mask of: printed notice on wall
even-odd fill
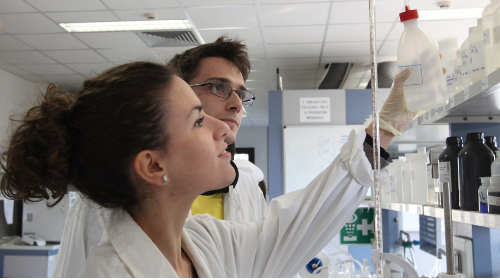
[[[3,199],[4,205],[4,212],[6,223],[9,225],[13,223],[14,205],[14,201],[12,200],[5,199],[4,201]]]
[[[330,97],[318,97],[316,98],[300,98],[300,122],[330,122]]]

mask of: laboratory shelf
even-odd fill
[[[418,124],[422,125],[443,123],[486,122],[496,122],[500,121],[500,69],[488,75],[479,81],[450,98],[447,105],[428,111],[419,118]]]
[[[500,215],[496,214],[489,214],[481,213],[474,211],[452,210],[452,220],[457,222],[490,228],[500,229]],[[424,206],[424,215],[439,218],[444,218],[444,210],[441,208],[433,206]]]
[[[398,203],[394,203],[382,202],[381,205],[382,208],[387,210],[391,210],[400,212],[404,212],[417,214],[422,215],[423,213],[423,206],[421,205],[410,204]]]
[[[457,222],[490,228],[500,229],[500,215],[496,214],[489,214],[481,213],[474,211],[452,210],[452,221]],[[412,204],[394,203],[382,202],[381,206],[383,209],[395,211],[400,212],[404,212],[417,214],[431,217],[440,218],[444,218],[444,210],[441,208],[433,206],[418,205]]]

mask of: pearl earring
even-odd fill
[[[166,182],[167,182],[168,179],[167,175],[164,175],[162,178],[163,181]]]

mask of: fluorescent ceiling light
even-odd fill
[[[180,30],[193,29],[192,25],[189,20],[148,20],[146,21],[130,21],[108,22],[97,22],[75,23],[60,23],[59,25],[63,28],[69,32],[100,32],[123,31],[140,31],[163,30]]]
[[[451,9],[429,10],[419,10],[418,12],[419,16],[419,20],[442,20],[465,19],[477,19],[482,17],[483,8],[476,8],[472,9]]]

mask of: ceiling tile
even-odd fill
[[[370,24],[339,24],[337,25],[329,25],[327,33],[326,42],[351,42],[368,41],[370,38]],[[389,33],[392,28],[393,23],[378,23],[376,26],[376,35],[378,40],[384,39]]]
[[[319,43],[323,42],[325,26],[295,26],[293,27],[268,27],[264,29],[264,33],[265,43],[268,44],[279,43],[283,44],[292,43]]]
[[[271,78],[270,72],[266,71],[251,70],[249,75],[248,80],[262,80]]]
[[[170,8],[168,9],[145,9],[137,10],[139,9],[129,10],[118,10],[113,12],[116,14],[120,20],[133,21],[139,21],[146,20],[145,13],[156,13],[158,20],[173,20],[186,19],[184,12],[179,8]]]
[[[182,53],[193,47],[164,47],[162,48],[153,48],[149,49],[151,57],[155,61],[159,63],[165,63],[169,61],[174,55]]]
[[[254,70],[267,71],[268,69],[268,65],[267,60],[263,59],[250,59],[251,65],[251,69]]]
[[[45,79],[51,83],[54,83],[60,85],[72,85],[70,86],[80,85],[85,81],[85,77],[81,75],[68,75],[60,74],[54,75],[50,74],[52,75],[41,75],[41,77]]]
[[[9,63],[16,64],[37,64],[56,63],[56,61],[41,53],[37,51],[20,51],[16,52],[10,51],[12,52],[0,52],[0,58]]]
[[[28,14],[4,14],[1,16],[2,28],[5,32],[10,33],[26,34],[53,33],[59,33],[66,32],[64,29],[52,21],[42,14],[30,13]]]
[[[14,13],[33,12],[37,12],[34,8],[27,4],[23,1],[17,0],[3,0],[1,1],[0,2],[0,9],[1,13]]]
[[[0,51],[9,51],[18,50],[16,51],[23,50],[33,50],[33,48],[32,48],[15,38],[11,36],[7,35],[0,35]]]
[[[317,70],[280,70],[280,76],[281,76],[283,80],[294,80],[292,79],[301,80],[309,80],[316,79],[316,74]]]
[[[79,63],[77,64],[66,64],[66,66],[78,73],[85,76],[86,77],[92,77],[114,66],[113,63]]]
[[[333,5],[330,17],[330,24],[362,23],[369,23],[369,9],[367,1],[351,1],[339,2],[335,1]],[[379,0],[376,4],[376,19],[378,23],[389,22],[393,22],[398,17],[403,5],[399,6],[392,0]]]
[[[41,34],[37,35],[35,34],[33,35],[20,35],[14,36],[18,39],[22,41],[32,47],[38,50],[45,50],[82,49],[88,49],[88,47],[76,38],[71,34]]]
[[[154,61],[161,62],[156,60],[160,59],[157,54],[148,49],[104,49],[102,50],[97,50],[98,52],[111,62],[122,63],[139,60]]]
[[[283,4],[300,3],[308,3],[311,1],[303,0],[257,0],[258,4]],[[316,0],[313,2],[329,2],[329,0]]]
[[[265,26],[308,25],[327,24],[327,16],[329,7],[329,3],[309,3],[307,4],[297,4],[275,5],[263,5],[259,6],[260,17],[262,25]]]
[[[63,23],[84,22],[103,22],[116,21],[118,20],[117,16],[110,11],[93,11],[91,12],[62,12],[46,13],[44,14],[53,20],[58,23]]]
[[[18,76],[27,75],[31,75],[33,74],[29,72],[23,69],[22,69],[15,65],[0,65],[0,69],[2,69],[13,74]]]
[[[140,39],[136,33],[132,32],[99,32],[97,33],[75,33],[74,35],[86,44],[93,48],[97,49],[116,48],[122,48],[125,46],[128,48],[147,48],[147,45]]]
[[[269,58],[285,58],[308,57],[318,57],[320,56],[322,44],[318,43],[314,44],[279,44],[267,45],[266,47]]]
[[[485,0],[481,1],[481,0],[477,1],[463,0],[453,0],[451,6],[449,7],[454,9],[473,8],[484,8],[490,1]],[[439,8],[436,1],[420,1],[416,2],[410,3],[411,8],[414,9],[422,10],[439,9]]]
[[[370,56],[370,45],[368,41],[363,42],[358,42],[340,43],[342,42],[336,43],[326,43],[323,52],[323,56],[355,56],[359,55],[364,56],[362,55]]]
[[[257,59],[262,58],[266,58],[265,50],[263,45],[247,45],[247,49],[249,57],[252,58]]]
[[[246,28],[224,29],[199,29],[198,27],[199,32],[206,43],[212,42],[216,40],[219,36],[224,35],[228,35],[232,37],[235,37],[241,40],[246,44],[262,44],[262,35],[259,28]]]
[[[355,66],[353,66],[350,71],[349,74],[349,78],[362,78],[365,74],[367,70],[367,67]]]
[[[285,70],[312,70],[317,68],[318,67],[319,57],[317,58],[307,58],[285,59],[269,59],[270,65],[270,69],[275,69],[279,67],[280,71]]]
[[[254,1],[252,0],[212,0],[208,1],[204,0],[181,0],[181,5],[185,7],[189,7],[193,6],[197,7],[204,6],[217,6],[232,5],[230,6],[237,5],[254,5]]]
[[[108,61],[94,50],[69,50],[67,51],[43,51],[43,53],[49,56],[57,61],[61,63],[97,63],[106,62]]]
[[[62,65],[58,64],[39,64],[37,65],[19,65],[19,67],[34,74],[39,75],[62,75],[75,74],[75,72],[68,68]]]
[[[269,79],[264,79],[266,80],[262,80],[246,81],[245,86],[252,91],[255,91],[255,89],[263,89],[267,90],[271,88],[272,87],[271,83]]]
[[[167,8],[178,7],[177,0],[160,0],[162,1],[154,0],[143,0],[139,1],[135,0],[101,0],[105,5],[111,9],[121,10],[128,9],[148,9]]]
[[[216,28],[247,27],[255,27],[259,26],[256,13],[254,7],[238,6],[232,7],[219,7],[197,8],[186,8],[185,10],[197,28]]]
[[[399,43],[399,41],[386,41],[382,43],[384,44],[380,44],[377,55],[392,55],[397,54],[398,47]]]
[[[73,1],[61,0],[42,0],[44,1],[36,0],[24,0],[28,3],[32,5],[39,10],[43,12],[60,11],[82,11],[103,10],[108,9],[98,0]]]
[[[21,78],[22,78],[29,81],[33,83],[49,83],[49,82],[41,77],[34,75],[28,75],[24,76],[21,76]]]

